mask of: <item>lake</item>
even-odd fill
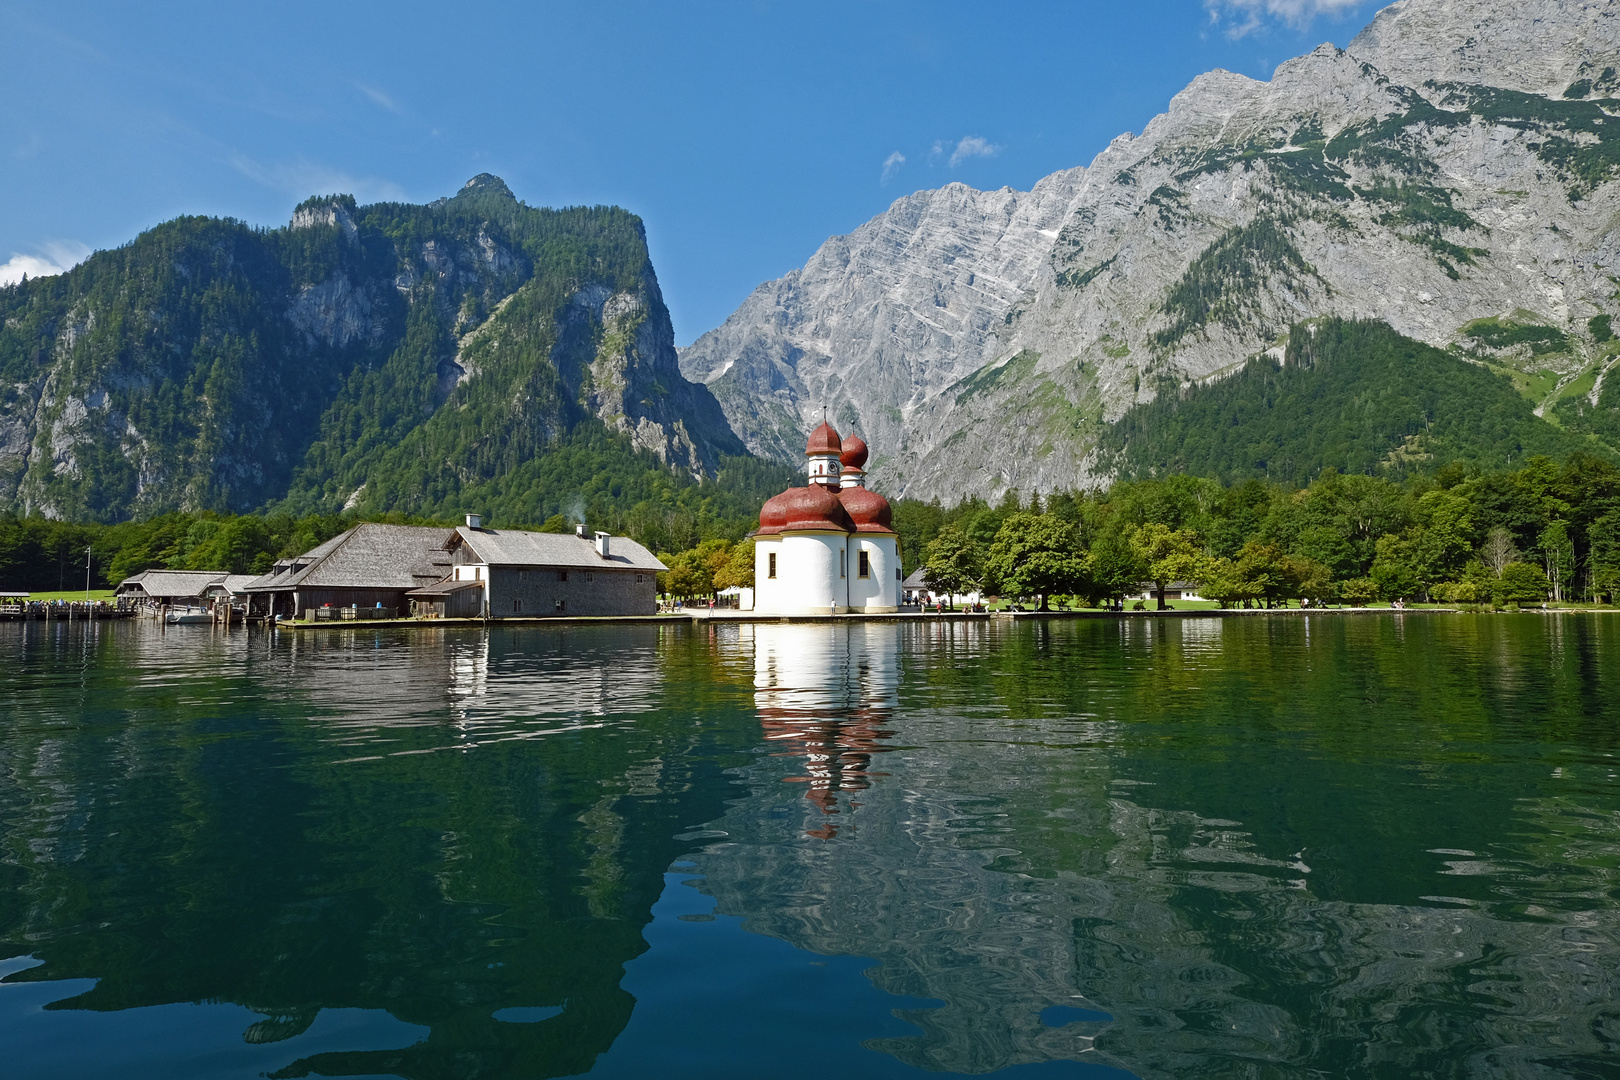
[[[0,625],[0,1040],[7,1077],[920,1077],[930,1073],[1048,1077],[1620,1077],[1620,615],[1295,614],[1236,618],[266,631],[128,623]]]

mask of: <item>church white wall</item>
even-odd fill
[[[780,613],[782,604],[781,585],[785,579],[786,567],[782,554],[781,536],[775,534],[755,537],[755,553],[756,557],[754,611],[771,614]],[[774,553],[777,563],[777,578],[770,577],[770,557]]]
[[[783,612],[789,614],[829,614],[847,610],[847,578],[841,574],[841,560],[847,558],[846,551],[847,536],[842,533],[783,533],[783,548],[788,576],[783,585]]]
[[[881,534],[858,534],[850,539],[850,577],[848,582],[850,610],[868,613],[885,613],[898,611],[900,587],[899,561],[896,536]],[[866,578],[858,577],[859,553],[864,549],[869,559],[870,575]]]
[[[849,538],[843,533],[796,532],[778,534],[768,542],[756,542],[756,613],[787,615],[824,615],[848,611],[848,578],[840,572],[853,573],[852,562],[840,563],[849,557],[846,547]],[[773,583],[768,578],[768,554],[773,549],[778,553],[778,575]]]

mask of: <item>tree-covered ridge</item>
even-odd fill
[[[1538,417],[1509,380],[1474,362],[1401,336],[1384,323],[1331,318],[1294,327],[1279,366],[1266,356],[1251,360],[1239,373],[1215,383],[1168,389],[1155,401],[1134,407],[1102,432],[1098,447],[1103,462],[1126,478],[1185,473],[1235,482],[1254,477],[1302,485],[1329,467],[1342,473],[1397,474],[1458,459],[1497,469],[1535,454],[1561,456],[1581,450],[1612,455],[1612,446],[1562,431]]]
[[[675,366],[672,334],[638,217],[617,207],[538,209],[519,203],[498,179],[481,175],[454,197],[423,206],[392,203],[359,206],[348,196],[326,196],[301,203],[287,229],[255,229],[231,220],[183,218],[152,229],[117,251],[98,253],[69,273],[0,290],[0,508],[79,520],[113,521],[179,510],[239,511],[278,504],[296,512],[454,510],[459,491],[582,440],[613,454],[609,430],[628,434],[634,448],[655,454],[654,469],[713,476],[724,455],[742,453],[707,392],[682,380]],[[643,467],[633,452],[615,459],[621,467]]]

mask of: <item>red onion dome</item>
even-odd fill
[[[812,456],[826,454],[840,454],[841,440],[836,430],[828,423],[824,422],[812,432],[807,443],[806,456]]]
[[[840,459],[843,466],[849,468],[863,469],[869,454],[867,443],[856,434],[842,439]]]
[[[863,487],[853,487],[842,490],[840,500],[845,510],[855,525],[855,532],[891,533],[892,509],[887,499],[876,492]]]
[[[761,510],[759,518],[760,527],[757,533],[767,535],[780,533],[787,520],[787,499],[789,492],[783,492],[766,501]]]
[[[786,519],[781,531],[807,530],[853,532],[855,528],[838,495],[818,485],[802,488],[792,488],[776,498],[784,500]]]

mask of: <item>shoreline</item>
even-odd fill
[[[1285,617],[1300,616],[1514,614],[1507,612],[1471,611],[1456,607],[1429,607],[1398,609],[1383,607],[1340,607],[1332,608],[1218,609],[1179,609],[1113,612],[1100,610],[1040,611],[851,613],[831,615],[766,615],[722,609],[670,614],[622,616],[544,616],[494,619],[466,618],[363,620],[282,621],[276,627],[303,631],[319,629],[371,629],[387,627],[448,628],[515,626],[666,625],[876,622],[974,622],[1036,620],[1159,619]],[[1529,608],[1515,614],[1559,615],[1620,613],[1620,608],[1585,609],[1573,608]]]
[[[873,622],[955,622],[1171,619],[1394,615],[1491,615],[1496,614],[1577,615],[1620,614],[1620,608],[1526,608],[1514,613],[1451,607],[1427,607],[1400,609],[1385,607],[1342,607],[1334,608],[1212,609],[1176,609],[1115,612],[1098,610],[1039,611],[850,613],[831,615],[765,615],[727,610],[623,616],[542,616],[494,619],[468,618],[281,621],[274,628],[300,631],[396,628],[471,628],[616,625],[791,624]],[[264,628],[269,624],[262,618],[231,622],[230,629],[248,626]],[[46,624],[113,620],[66,619],[26,620]],[[187,632],[186,627],[161,625],[161,630]],[[206,624],[212,629],[222,628],[217,624]]]

